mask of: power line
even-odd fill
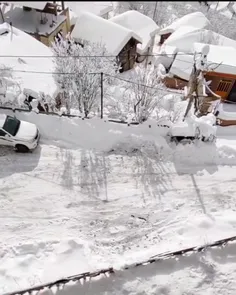
[[[23,55],[0,55],[0,57],[7,58],[56,58],[54,59],[59,58],[115,58],[118,56],[112,55],[89,55],[87,56],[83,55],[77,56],[79,55],[59,55],[61,56],[54,55],[56,56],[48,55]],[[160,53],[158,54],[154,54],[140,55],[138,56],[145,57],[166,56],[175,56],[176,54],[176,53],[169,53],[171,54],[165,53]],[[184,55],[182,56],[190,55],[194,56],[193,55],[195,54],[191,52],[189,53],[177,53],[178,56]],[[137,54],[130,54],[129,56],[133,57],[137,56]],[[122,54],[121,55],[122,57]],[[125,54],[124,55],[125,57]]]

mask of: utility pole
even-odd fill
[[[153,15],[153,20],[155,21],[156,14],[157,6],[158,1],[156,1]]]
[[[1,7],[0,5],[0,14],[1,20],[0,18],[0,23],[4,23],[5,22],[3,14]]]
[[[101,119],[103,119],[103,94],[104,96],[103,89],[103,72],[101,72]]]

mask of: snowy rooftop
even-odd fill
[[[150,18],[137,11],[133,10],[131,10],[123,13],[114,17],[110,18],[109,21],[113,22],[133,31],[134,32],[142,39],[142,44],[138,44],[138,49],[139,53],[144,53],[151,41],[152,37],[156,35],[156,34],[159,30],[159,26]]]
[[[44,35],[51,34],[61,23],[65,21],[66,16],[62,15],[55,16],[55,15],[47,13],[42,14],[34,9],[30,11],[24,11],[22,7],[19,7],[12,4],[7,6],[3,4],[2,9],[5,19],[9,24],[11,21],[13,26],[25,32],[30,33],[36,33],[36,32],[40,35]],[[45,24],[41,24],[41,19],[44,18],[48,20]],[[27,3],[25,2],[19,2],[22,3]]]
[[[173,63],[169,72],[174,75],[188,81],[192,70],[193,62],[193,55],[189,55],[185,54],[182,52],[178,52]]]
[[[181,18],[178,19],[168,26],[160,30],[159,34],[161,35],[169,33],[172,33],[178,29],[182,26],[188,26],[195,27],[200,29],[206,27],[208,24],[209,26],[209,21],[202,12],[195,12],[186,15]]]
[[[1,57],[4,56],[28,56],[53,56],[51,49],[29,35],[5,23],[5,24],[0,25],[0,32],[3,31],[4,26],[8,29],[8,33],[0,35],[0,64],[6,67],[10,67],[14,70],[13,75],[14,82],[18,83],[18,84],[22,90],[28,89],[36,95],[42,92],[49,95],[52,97],[56,96],[57,87],[54,81],[53,77],[51,73],[54,67],[52,58],[48,58],[41,57],[37,58],[21,57]],[[18,71],[27,71],[48,72],[51,74],[47,74],[20,72]]]
[[[5,114],[0,114],[0,128],[2,128],[5,122],[6,116]]]
[[[188,53],[192,51],[193,45],[196,42],[215,45],[228,46],[236,48],[236,41],[219,34],[214,32],[210,30],[202,29],[195,28],[190,26],[182,26],[171,35],[164,43],[164,44],[177,47],[179,51],[182,51]]]
[[[111,54],[118,55],[123,48],[132,37],[141,43],[142,39],[136,34],[130,30],[123,27],[119,25],[104,19],[91,13],[87,12],[84,12],[79,15],[74,28],[71,34],[71,36],[77,40],[83,40],[88,41],[92,43],[103,43],[106,47],[107,51]]]
[[[112,2],[97,2],[99,1],[93,2],[85,2],[71,1],[69,2],[65,2],[65,5],[71,9],[76,15],[79,15],[81,12],[86,11],[94,14],[100,16],[102,16],[109,12],[110,12],[114,9],[113,8]]]
[[[236,48],[229,47],[223,46],[209,45],[210,50],[207,56],[208,64],[210,64],[214,63],[213,67],[215,68],[217,65],[217,68],[213,71],[220,73],[225,73],[229,74],[236,75]],[[195,43],[194,46],[194,50],[196,50],[196,52],[201,52],[202,48],[206,45],[202,43]]]
[[[209,52],[207,58],[207,62],[209,66],[210,64],[209,70],[211,69],[215,72],[236,75],[236,49],[231,47],[213,45],[209,45]],[[170,69],[170,73],[179,77],[185,80],[189,80],[193,64],[193,55],[187,55],[182,52],[178,52],[178,53]],[[194,43],[193,50],[197,52],[201,52],[205,44],[201,43]]]

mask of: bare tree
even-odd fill
[[[135,116],[135,120],[141,123],[147,120],[156,108],[160,107],[162,99],[165,93],[164,86],[160,80],[158,73],[154,67],[155,66],[149,66],[146,70],[141,68],[142,67],[137,67],[136,70],[131,73],[131,78],[130,80],[134,83],[130,83],[129,88],[130,97],[129,97],[132,102],[134,115]]]
[[[63,106],[66,107],[68,114],[72,108],[79,109],[81,113],[83,113],[86,118],[92,110],[96,107],[100,97],[101,81],[101,73],[103,72],[111,76],[115,75],[118,69],[118,66],[115,58],[111,58],[104,45],[100,43],[98,44],[91,44],[87,42],[82,45],[78,44],[73,40],[62,39],[58,42],[55,42],[52,47],[56,55],[55,62],[55,79],[62,91],[63,95]],[[104,83],[106,83],[105,79]]]

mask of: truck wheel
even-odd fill
[[[28,147],[24,145],[19,144],[15,146],[16,153],[17,152],[21,153],[25,153],[29,152],[29,148]]]

